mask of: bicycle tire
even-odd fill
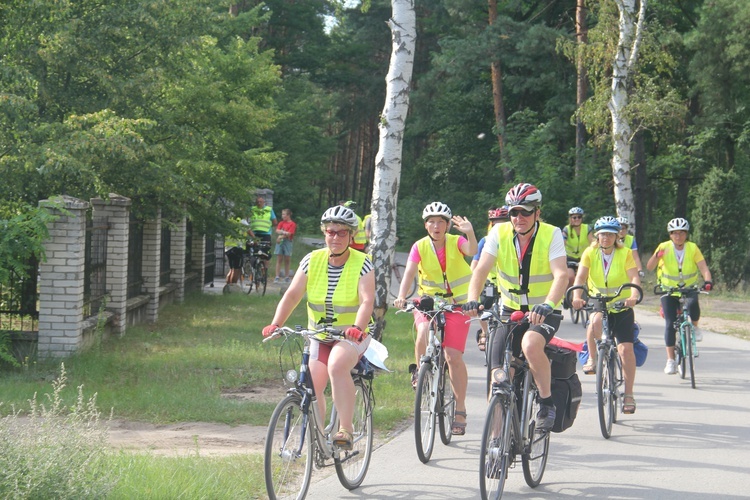
[[[587,329],[588,324],[590,315],[589,314],[589,310],[583,307],[580,311],[580,322],[583,328]]]
[[[619,353],[615,347],[613,354],[613,357],[611,363],[611,374],[610,379],[612,380],[613,398],[613,405],[612,418],[613,424],[617,423],[619,414],[621,409],[622,397],[620,389],[624,383],[621,360],[619,356]]]
[[[580,309],[575,309],[571,306],[569,308],[571,320],[574,324],[578,324],[580,317],[581,314]]]
[[[510,410],[502,396],[495,394],[490,400],[487,410],[480,447],[479,481],[480,485],[480,495],[483,500],[496,500],[502,497],[512,457],[511,445],[512,441],[512,422]]]
[[[528,395],[531,400],[529,415],[528,431],[531,440],[528,448],[522,455],[522,466],[524,474],[524,479],[529,487],[534,488],[540,484],[545,471],[549,451],[550,431],[537,431],[535,427],[535,419],[540,407],[540,403],[537,396],[537,391],[535,390]],[[530,376],[529,372],[526,376]]]
[[[392,277],[391,278],[391,287],[389,290],[389,294],[393,299],[398,298],[398,292],[400,288],[401,281],[405,273],[405,264],[394,264],[391,268]],[[415,294],[417,287],[417,278],[415,277],[412,282],[407,292],[406,299],[411,298]],[[393,283],[394,279],[397,284],[399,285],[395,288],[396,292],[394,293]]]
[[[335,468],[340,482],[347,490],[352,490],[360,486],[366,475],[370,463],[373,445],[373,416],[370,395],[370,389],[367,383],[361,379],[356,379],[354,383],[355,387],[355,401],[353,419],[353,448],[349,451],[342,451],[334,459]]]
[[[310,484],[313,465],[313,451],[311,425],[308,416],[304,414],[300,408],[301,398],[298,394],[290,394],[281,400],[272,414],[266,436],[264,456],[264,473],[266,488],[270,500],[274,500],[278,498],[293,498],[300,500],[306,496]]]
[[[612,382],[611,376],[612,372],[610,365],[610,350],[606,347],[599,347],[596,372],[596,387],[598,412],[600,428],[602,435],[605,439],[609,439],[611,435],[613,420],[613,405]]]
[[[259,259],[254,266],[253,281],[255,286],[256,292],[262,294],[260,295],[265,295],[267,280],[266,269]]]
[[[437,413],[440,432],[441,441],[446,445],[450,444],[452,437],[452,430],[455,419],[455,398],[449,374],[449,369],[447,363],[443,362],[443,369],[441,379],[439,383],[439,394],[438,407],[439,409]]]
[[[416,448],[418,457],[422,463],[426,463],[430,460],[434,445],[436,429],[435,399],[437,395],[432,395],[433,375],[431,363],[422,363],[419,369],[415,400],[415,419],[414,424]]]
[[[694,390],[696,388],[695,377],[695,366],[694,368],[695,361],[693,345],[693,338],[694,334],[693,327],[689,326],[687,329],[687,336],[685,344],[686,352],[684,357],[688,366],[690,376],[691,386]]]
[[[681,325],[676,333],[677,336],[675,346],[675,359],[678,369],[678,373],[681,379],[685,379],[686,375],[686,353],[684,349],[685,342],[684,325]]]

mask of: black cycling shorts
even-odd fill
[[[242,268],[243,254],[242,248],[238,247],[233,247],[225,251],[225,255],[226,255],[231,269],[238,269]]]

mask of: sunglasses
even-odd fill
[[[344,238],[350,234],[350,230],[346,229],[342,229],[337,231],[328,229],[324,230],[324,232],[326,235],[332,238],[336,236],[340,238]]]
[[[509,211],[509,215],[512,217],[520,217],[518,216],[528,217],[534,214],[536,210],[515,209],[513,209]]]
[[[573,219],[582,219],[582,216],[580,215],[571,215],[570,218]]]

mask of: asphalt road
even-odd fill
[[[632,415],[621,414],[609,440],[603,439],[599,429],[593,376],[585,376],[578,365],[578,372],[583,384],[583,401],[575,424],[563,433],[552,435],[549,461],[541,484],[535,490],[526,486],[520,464],[509,471],[504,498],[597,498],[701,500],[709,498],[750,498],[747,481],[750,476],[750,342],[706,331],[696,368],[697,388],[692,389],[688,380],[664,374],[663,319],[641,310],[636,316],[642,327],[641,339],[651,348],[646,364],[637,371],[635,390],[638,411]],[[340,485],[335,474],[327,475],[327,471],[315,471],[308,499],[351,498],[386,499],[479,499],[478,480],[479,447],[486,403],[483,393],[484,375],[483,357],[470,334],[466,352],[469,369],[468,421],[467,434],[453,439],[449,446],[444,446],[437,437],[431,461],[423,465],[416,456],[413,426],[374,451],[369,471],[362,486],[349,492]],[[583,341],[584,329],[566,319],[557,335],[568,340]]]

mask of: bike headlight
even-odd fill
[[[291,369],[286,372],[285,379],[288,383],[293,384],[294,384],[297,379],[297,374],[296,370],[292,369]]]
[[[496,370],[493,374],[493,381],[498,384],[500,384],[508,381],[506,374],[503,370]]]

